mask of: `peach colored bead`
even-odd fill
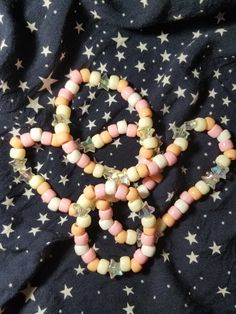
[[[145,117],[152,117],[152,112],[150,108],[148,107],[144,108],[142,108],[139,112],[139,116],[140,118]]]
[[[224,152],[228,150],[233,149],[234,146],[232,141],[229,139],[224,141],[223,141],[218,144],[219,148],[221,152]]]
[[[35,143],[32,139],[30,135],[30,133],[23,133],[25,134],[21,134],[20,137],[21,143],[22,143],[24,147],[30,147],[34,145]]]
[[[121,95],[124,100],[128,101],[129,96],[135,92],[134,89],[129,86],[128,86],[122,90]]]
[[[11,138],[9,143],[12,147],[17,148],[23,148],[22,142],[21,141],[19,137],[18,137],[15,136]]]
[[[74,236],[74,243],[77,245],[84,245],[88,244],[89,240],[89,237],[87,232],[83,233],[82,235],[78,236]]]
[[[146,245],[151,246],[155,244],[155,237],[156,236],[152,235],[149,236],[143,233],[141,235],[141,240],[142,244]]]
[[[95,260],[96,256],[95,250],[92,248],[90,248],[86,253],[81,256],[82,259],[84,263],[88,264],[94,260]]]
[[[124,201],[126,200],[126,197],[129,192],[129,188],[125,185],[123,184],[119,184],[119,185],[116,191],[115,196],[116,199]]]
[[[167,146],[166,150],[167,152],[171,152],[172,153],[176,156],[180,155],[181,151],[181,148],[177,145],[175,144],[171,144]]]
[[[66,154],[69,154],[73,151],[78,148],[78,146],[76,142],[72,140],[68,142],[67,142],[62,145],[62,148]]]
[[[59,91],[58,96],[60,96],[67,99],[69,101],[71,101],[73,99],[74,95],[68,90],[64,88],[61,88]]]
[[[73,225],[72,223],[71,229],[71,233],[75,236],[80,236],[85,233],[85,229],[81,227],[76,223],[74,223]]]
[[[104,143],[104,144],[108,144],[112,142],[112,137],[108,131],[104,131],[100,133],[100,136],[102,140]]]
[[[231,149],[224,152],[224,154],[225,156],[231,160],[236,160],[236,149]]]
[[[97,271],[98,263],[99,265],[99,260],[100,259],[96,258],[94,260],[87,264],[87,269],[92,272],[96,272]]]
[[[117,91],[121,93],[128,85],[128,81],[126,80],[121,80],[123,79],[119,80],[117,87]]]
[[[96,163],[92,161],[90,161],[90,163],[84,168],[84,172],[88,174],[92,174],[96,165]]]
[[[51,143],[53,134],[52,133],[47,131],[43,131],[42,133],[41,140],[42,145],[44,145],[49,146]]]
[[[141,271],[142,270],[142,266],[133,258],[131,260],[131,270],[135,273],[137,273]]]
[[[59,204],[59,208],[58,208],[60,212],[67,213],[69,211],[70,203],[71,205],[71,200],[66,198],[62,198]]]
[[[126,240],[127,236],[127,231],[123,230],[122,231],[118,233],[115,237],[115,241],[120,244],[124,244]]]
[[[127,195],[126,194],[126,199],[129,201],[133,201],[137,199],[138,197],[139,199],[139,194],[136,188],[132,187],[129,187],[129,191]]]
[[[115,219],[111,227],[108,229],[109,233],[113,235],[114,236],[118,235],[122,230],[123,228],[121,224],[121,223],[116,220]]]
[[[57,140],[60,144],[60,146],[63,145],[63,144],[68,142],[71,141],[72,137],[69,133],[63,132],[59,133],[57,133],[56,136],[57,136]]]
[[[155,235],[156,233],[156,227],[148,228],[144,227],[143,230],[144,234],[151,236],[151,235]]]
[[[140,100],[136,103],[135,108],[136,109],[138,113],[143,109],[145,108],[149,108],[149,104],[146,100],[142,99]]]
[[[143,147],[141,147],[139,152],[140,156],[144,157],[142,158],[151,159],[153,157],[154,153],[154,149],[147,149]]]
[[[164,232],[162,231],[165,231],[167,227],[167,226],[161,218],[157,218],[156,225],[156,230],[157,234],[160,234]]]
[[[148,159],[142,158],[138,161],[142,164],[145,164],[148,168],[149,174],[150,176],[154,176],[160,173],[160,169],[155,162],[147,160]]]
[[[149,177],[154,181],[155,181],[155,183],[159,184],[163,179],[163,175],[160,173],[157,175]]]
[[[82,80],[82,76],[81,73],[77,70],[72,70],[71,72],[70,70],[69,76],[72,81],[77,84],[81,84],[83,79]]]
[[[69,100],[68,99],[61,96],[60,96],[56,98],[54,104],[55,106],[64,105],[69,105]]]
[[[149,171],[147,165],[142,163],[136,165],[136,169],[140,177],[140,178],[144,178],[148,176],[149,175]]]
[[[51,142],[51,145],[54,147],[60,147],[61,146],[58,140],[57,134],[53,134]]]
[[[168,227],[172,227],[175,223],[176,221],[169,213],[165,213],[162,217],[162,219],[164,222]]]
[[[77,165],[81,168],[85,168],[90,162],[90,159],[88,155],[84,154],[82,154],[82,155],[78,162],[77,161]]]
[[[80,73],[82,77],[82,79],[84,83],[88,83],[90,78],[90,72],[88,68],[82,68],[80,71]]]
[[[126,134],[128,137],[135,137],[137,134],[137,125],[133,124],[128,124]]]
[[[212,129],[215,124],[215,120],[214,119],[210,117],[206,117],[205,119],[206,123],[206,130],[208,131]]]
[[[141,249],[137,249],[134,253],[134,255],[133,255],[135,260],[141,265],[145,264],[147,262],[148,258],[148,257],[144,255],[141,251]]]
[[[182,214],[179,209],[175,206],[171,206],[168,210],[167,212],[176,220],[180,219],[182,215]]]
[[[56,194],[54,190],[50,189],[46,190],[41,196],[42,200],[44,203],[48,203],[50,202],[52,198],[56,197]]]
[[[74,204],[76,203],[71,203],[69,207],[69,213],[68,211],[69,216],[76,217],[77,217],[77,213],[75,209],[74,208]]]
[[[95,198],[95,194],[94,187],[91,185],[89,185],[85,187],[83,191],[84,194],[87,199],[92,200]]]
[[[108,126],[108,131],[112,138],[115,138],[119,136],[119,132],[116,124],[113,124]]]
[[[37,190],[38,194],[42,195],[43,194],[52,187],[50,185],[49,183],[45,181],[46,182],[41,183],[38,187]]]
[[[105,199],[106,197],[105,188],[105,184],[102,183],[100,184],[95,185],[94,190],[96,198],[97,199]]]
[[[189,187],[188,192],[193,199],[195,200],[199,200],[202,196],[201,192],[195,187],[194,186],[190,188]]]
[[[164,156],[166,159],[168,163],[168,166],[170,166],[174,165],[177,161],[177,159],[175,155],[171,152],[166,152],[164,155]]]
[[[187,191],[185,191],[180,194],[180,199],[181,199],[186,202],[186,203],[190,205],[193,201],[194,203],[194,200],[191,196]]]
[[[113,216],[113,211],[111,207],[107,208],[109,209],[104,210],[100,210],[99,213],[99,218],[102,220],[108,220],[112,218]]]
[[[106,209],[110,208],[110,202],[106,200],[97,200],[96,203],[96,208],[99,210],[108,210]]]
[[[207,133],[210,137],[215,138],[217,138],[223,130],[218,124],[215,124],[212,129],[210,129]]]
[[[146,186],[148,189],[149,190],[150,190],[154,189],[156,185],[155,181],[150,178],[151,177],[147,177],[142,180],[142,184]]]

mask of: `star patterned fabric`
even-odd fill
[[[155,129],[165,148],[172,140],[173,131],[178,126],[197,117],[212,116],[236,138],[236,117],[235,113],[236,91],[236,0],[193,0],[189,1],[121,0],[9,0],[0,2],[0,150],[1,181],[0,188],[0,255],[1,259],[0,278],[0,313],[9,314],[95,313],[102,314],[151,314],[155,313],[172,314],[225,314],[236,313],[236,194],[235,165],[231,167],[226,180],[218,184],[212,193],[193,205],[183,218],[158,239],[156,255],[148,262],[141,273],[117,276],[113,279],[88,271],[85,264],[75,253],[73,239],[70,229],[74,219],[62,213],[50,211],[32,189],[11,169],[9,154],[9,139],[36,126],[51,131],[55,112],[54,101],[59,89],[63,87],[71,70],[85,67],[102,72],[105,81],[107,75],[115,74],[127,80],[151,104]],[[200,179],[213,166],[213,161],[218,154],[218,148],[215,141],[205,135],[189,131],[189,149],[181,155],[176,165],[164,173],[164,181],[155,188],[148,199],[148,204],[154,207],[160,217],[174,202],[180,193]],[[83,85],[72,103],[71,133],[74,139],[89,145],[89,137],[105,129],[108,125],[123,119],[131,123],[137,122],[137,114],[117,93]],[[67,161],[62,149],[38,145],[27,150],[27,166],[47,179],[60,196],[76,200],[86,185],[100,183],[101,179],[94,179]],[[136,163],[138,155],[138,141],[122,137],[95,153],[87,146],[90,155],[110,167],[127,168]],[[117,261],[120,255],[133,255],[133,247],[118,246],[110,235],[98,228],[98,216],[94,214],[94,220],[90,229],[91,244],[99,256]],[[136,213],[128,213],[127,204],[119,202],[114,205],[114,214],[128,228],[138,229],[140,218]],[[113,271],[118,266],[114,262]]]

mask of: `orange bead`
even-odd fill
[[[143,178],[147,177],[149,175],[149,171],[147,166],[145,164],[141,164],[141,163],[137,165],[136,164],[136,169],[140,177]]]
[[[142,270],[142,266],[133,258],[131,260],[131,270],[135,273],[140,272]]]
[[[150,235],[155,235],[156,233],[156,227],[150,228],[148,228],[144,227],[143,230],[144,234],[147,235],[152,236]]]
[[[94,186],[90,185],[89,185],[85,187],[83,191],[84,194],[87,199],[92,200],[95,198]]]
[[[84,168],[84,170],[83,171],[88,174],[92,174],[94,169],[96,165],[96,163],[92,161]]]
[[[174,144],[171,144],[167,146],[166,150],[167,152],[171,152],[176,156],[177,156],[181,153],[181,149],[178,145]]]
[[[61,96],[60,96],[56,98],[54,102],[55,107],[56,106],[63,105],[69,105],[69,100]]]
[[[149,159],[153,157],[154,153],[154,149],[147,149],[143,147],[141,147],[139,153],[141,156],[147,159]]]
[[[76,217],[77,217],[77,213],[75,209],[74,210],[74,206],[72,206],[76,203],[71,203],[69,207],[69,213],[68,211],[69,216]]]
[[[139,112],[139,116],[140,118],[145,117],[152,117],[152,110],[149,108],[148,107],[141,109],[141,111]]]
[[[58,140],[57,134],[53,134],[51,144],[53,147],[60,147],[61,145],[59,141]]]
[[[126,197],[127,201],[133,201],[140,197],[138,192],[136,188],[133,187],[129,187],[129,191]]]
[[[116,236],[115,237],[115,241],[120,244],[124,244],[126,240],[127,235],[127,231],[123,230]]]
[[[110,202],[106,200],[97,200],[96,203],[96,208],[99,210],[105,210],[109,208],[110,206]]]
[[[96,272],[97,271],[97,267],[99,262],[99,259],[97,258],[95,259],[89,263],[87,265],[87,269],[92,272]]]
[[[41,195],[49,189],[51,188],[50,184],[49,183],[45,181],[45,182],[42,183],[38,186],[37,191],[40,195]]]
[[[80,73],[82,77],[82,79],[84,83],[88,83],[90,78],[90,72],[88,68],[84,68],[80,70]]]
[[[85,229],[79,226],[75,223],[73,225],[72,223],[71,229],[71,233],[75,236],[79,236],[85,233]]]
[[[167,227],[167,226],[164,221],[160,218],[158,218],[156,222],[156,229],[157,233],[162,233]]]
[[[199,200],[202,196],[201,192],[195,187],[194,186],[192,187],[188,190],[188,192],[194,200]]]
[[[11,138],[9,143],[12,147],[17,148],[23,148],[23,144],[21,142],[20,138],[16,136],[15,136]]]
[[[123,90],[124,89],[128,86],[128,81],[127,80],[123,80],[121,79],[118,83],[117,87],[117,91],[121,93]]]
[[[100,133],[101,138],[104,143],[104,144],[108,144],[112,142],[113,139],[112,138],[108,131],[104,131]]]
[[[236,158],[236,149],[231,149],[226,151],[225,150],[224,155],[230,159],[231,160],[235,160]]]
[[[162,216],[162,219],[164,222],[168,227],[172,227],[175,223],[176,221],[170,214],[166,213]]]
[[[69,133],[63,132],[59,133],[56,134],[56,135],[58,143],[60,143],[60,146],[63,145],[63,144],[68,142],[72,140],[72,137]]]
[[[215,124],[215,120],[214,119],[210,117],[206,117],[205,119],[206,123],[206,130],[208,131],[212,129]]]

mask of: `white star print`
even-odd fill
[[[217,19],[217,23],[218,25],[221,21],[225,21],[225,16],[224,18],[225,12],[219,12],[215,17]]]
[[[60,215],[60,221],[57,223],[60,224],[62,226],[67,220],[68,222],[68,220],[67,216],[61,217]]]
[[[60,183],[64,185],[65,187],[66,183],[67,182],[69,181],[68,176],[69,175],[65,175],[65,176],[60,175],[60,181],[57,182]]]
[[[67,297],[72,297],[71,290],[74,288],[72,287],[68,288],[67,285],[64,285],[64,289],[59,292],[62,293],[64,297],[65,300]]]
[[[24,61],[17,59],[17,63],[16,61],[15,65],[18,71],[20,68],[25,68],[22,66],[22,62]]]
[[[198,71],[196,70],[198,69],[194,69],[192,72],[192,73],[194,77],[195,78],[199,78],[199,76],[200,72]]]
[[[28,188],[25,188],[25,192],[22,194],[28,198],[26,199],[30,199],[31,196],[36,195],[32,192],[32,188],[26,189]]]
[[[37,23],[33,22],[35,23],[31,23],[27,21],[26,20],[27,24],[26,29],[27,27],[30,31],[31,32],[38,31],[38,30],[35,25]]]
[[[45,89],[47,89],[47,91],[49,91],[52,95],[51,85],[58,81],[58,80],[51,78],[51,77],[53,73],[52,71],[49,76],[46,78],[40,77],[39,75],[39,78],[43,83],[42,87],[38,90],[41,91]]]
[[[222,288],[218,286],[218,289],[217,294],[222,294],[223,297],[227,296],[225,295],[227,294],[231,294],[231,292],[229,292],[227,287]]]
[[[191,246],[192,244],[193,243],[198,243],[198,241],[196,239],[196,234],[191,234],[188,230],[188,237],[187,235],[184,239],[188,240],[190,244]]]
[[[89,12],[93,15],[94,19],[101,19],[101,15],[100,17],[97,12],[94,10],[95,11],[91,11]]]
[[[84,272],[85,268],[82,268],[79,264],[78,267],[73,269],[76,271],[76,275],[84,275]]]
[[[119,50],[115,56],[116,57],[117,57],[120,62],[122,59],[125,59],[124,54],[124,52],[119,52]]]
[[[47,56],[47,55],[52,53],[49,48],[49,46],[45,47],[43,45],[43,50],[41,51],[41,55],[42,53],[46,58]]]
[[[197,259],[199,255],[194,254],[194,253],[192,250],[190,255],[187,255],[185,256],[189,258],[189,264],[192,264],[193,262],[198,263]]]
[[[171,201],[172,197],[173,199],[174,193],[175,192],[167,192],[167,199],[164,201],[167,202]]]
[[[186,57],[187,59],[188,55],[183,54],[182,52],[179,56],[179,57],[176,58],[179,60],[179,64],[183,63],[181,62],[187,63]]]
[[[221,254],[220,250],[221,246],[222,245],[217,245],[213,240],[213,246],[208,247],[212,250],[212,255],[217,254],[215,253]]]
[[[216,191],[210,194],[211,198],[212,197],[214,203],[216,200],[221,200],[221,197],[219,196],[221,192],[220,191]]]
[[[7,47],[9,46],[5,43],[5,39],[4,38],[1,42],[0,47],[1,52],[2,50],[2,49]]]
[[[45,8],[49,9],[50,5],[52,2],[49,0],[43,0],[43,7],[47,7]]]
[[[18,88],[21,88],[23,92],[24,91],[28,89],[29,89],[29,88],[26,81],[25,82],[21,81],[19,81],[20,85],[19,83]]]
[[[3,17],[5,16],[1,14],[0,17],[0,23],[3,24]]]
[[[108,94],[108,99],[104,101],[109,103],[109,107],[110,107],[112,103],[117,103],[117,100],[115,99],[116,95],[115,93],[114,95]]]
[[[143,5],[144,9],[147,5],[148,7],[148,4],[147,0],[140,0],[140,1]]]
[[[161,44],[165,42],[168,42],[169,41],[167,37],[168,37],[169,34],[167,33],[161,32],[161,35],[157,36],[157,39],[158,37],[161,41]]]
[[[32,284],[28,283],[27,282],[27,287],[23,290],[19,291],[25,295],[25,303],[29,301],[28,300],[36,301],[35,300],[35,298],[34,293],[38,287],[34,287],[30,285]]]
[[[113,141],[112,145],[116,146],[116,148],[121,145],[122,145],[120,142],[120,138],[116,139],[115,141]]]
[[[130,287],[125,286],[125,288],[123,288],[123,292],[124,290],[127,294],[128,297],[129,295],[130,294],[134,294],[133,289],[133,287],[129,288]]]
[[[143,70],[145,70],[145,68],[144,63],[145,65],[144,61],[143,63],[138,60],[138,64],[134,66],[134,67],[138,69],[138,73],[139,72]]]
[[[1,90],[2,88],[2,90],[4,94],[6,90],[10,89],[8,85],[8,82],[1,80],[0,79],[1,84],[0,85]]]
[[[163,87],[168,84],[169,86],[171,84],[169,80],[171,76],[171,75],[168,76],[164,75],[162,81]]]
[[[227,30],[223,28],[218,28],[215,32],[215,33],[219,33],[222,37],[224,33],[228,31]]]
[[[224,105],[226,105],[228,107],[231,102],[231,101],[228,96],[224,98],[222,98],[223,104]]]
[[[104,119],[107,123],[111,118],[111,112],[104,112],[104,116],[101,118]]]
[[[7,237],[8,239],[10,235],[10,234],[14,232],[14,229],[10,228],[12,227],[12,223],[8,225],[2,225],[3,227],[3,232],[2,230],[1,234],[5,234]]]
[[[86,128],[89,128],[90,131],[93,127],[96,127],[95,121],[97,120],[89,121],[91,120],[87,120],[90,122],[86,125]]]
[[[202,34],[199,30],[196,32],[192,32],[193,36],[192,38],[195,39],[199,38]]]
[[[131,306],[128,302],[125,308],[122,309],[128,314],[134,314],[133,310],[135,306]]]
[[[215,99],[215,96],[219,93],[217,92],[216,92],[214,88],[213,89],[208,91],[209,92],[209,96],[207,97],[211,97]]]
[[[227,125],[230,120],[231,119],[228,119],[226,115],[219,118],[221,119],[221,124],[223,124]]]
[[[98,69],[101,73],[106,72],[107,72],[106,65],[107,67],[107,62],[106,64],[102,64],[100,61],[100,67]]]
[[[160,255],[164,258],[164,262],[169,261],[170,261],[169,257],[170,253],[168,253],[163,250],[162,249],[162,254]]]
[[[40,227],[32,227],[28,233],[32,233],[35,237],[36,233],[40,232],[42,231],[38,228]]]
[[[82,113],[83,116],[85,113],[88,113],[88,109],[89,109],[91,105],[86,103],[85,101],[84,104],[79,107],[81,109]]]
[[[87,57],[89,61],[90,57],[95,55],[92,50],[93,48],[94,47],[87,48],[89,47],[85,46],[85,50],[82,54],[87,56]]]
[[[32,126],[37,123],[35,119],[35,117],[29,118],[31,117],[27,117],[27,119],[26,124],[30,124],[28,125]]]
[[[39,212],[40,218],[36,219],[39,221],[43,224],[46,222],[44,221],[49,221],[48,217],[47,219],[47,214],[44,214],[44,215],[40,213]]]
[[[165,103],[162,108],[162,109],[159,110],[162,111],[163,116],[164,115],[170,112],[169,111],[170,106],[166,106]]]
[[[236,84],[232,83],[232,91],[236,90]]]
[[[127,48],[126,44],[125,42],[130,38],[126,37],[121,37],[123,36],[119,33],[121,32],[118,32],[117,37],[113,37],[112,40],[116,42],[116,49],[120,47],[124,47]]]
[[[135,218],[139,217],[137,213],[133,212],[131,212],[128,217],[128,219],[132,219],[133,222],[135,219]]]
[[[215,70],[214,69],[214,73],[213,77],[217,78],[218,80],[221,74],[219,71],[219,69]]]
[[[148,43],[145,43],[139,42],[139,46],[136,47],[142,52],[144,51],[148,51],[147,46],[146,48],[147,44]]]
[[[160,54],[162,58],[162,62],[166,61],[170,61],[170,59],[171,53],[167,53],[166,49],[163,54]]]
[[[33,99],[28,96],[29,104],[25,107],[33,109],[37,114],[40,108],[43,108],[43,106],[39,104],[38,99],[39,101],[39,97],[38,97],[35,99]]]
[[[47,308],[41,309],[40,305],[39,307],[38,305],[37,312],[33,313],[36,314],[44,314],[45,313]]]
[[[8,207],[15,206],[14,203],[14,198],[8,198],[6,195],[5,200],[5,201],[0,204],[5,205],[7,210],[10,208]]]
[[[185,99],[185,94],[184,94],[186,90],[187,89],[183,89],[179,86],[178,85],[178,90],[174,91],[174,92],[177,96],[177,98],[184,97]]]
[[[196,94],[190,93],[192,97],[192,100],[190,104],[191,105],[195,104],[197,102],[199,95],[198,91]]]
[[[82,28],[83,24],[84,23],[79,24],[76,20],[76,26],[73,28],[78,31],[77,32],[79,35],[81,31],[85,31],[83,27]]]

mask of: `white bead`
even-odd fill
[[[74,245],[74,249],[76,254],[79,256],[84,255],[87,251],[88,253],[89,247],[88,245]]]
[[[189,209],[189,205],[184,201],[182,199],[178,199],[174,204],[174,206],[178,208],[181,213],[184,214]]]
[[[100,274],[105,275],[108,271],[109,265],[109,261],[105,259],[100,259],[100,260],[97,267],[97,272]]]
[[[104,166],[98,163],[95,165],[95,167],[93,171],[93,176],[97,178],[101,178],[103,176]]]
[[[168,164],[168,163],[164,155],[160,154],[157,155],[151,159],[157,164],[157,165],[160,169],[164,169]]]
[[[203,118],[197,118],[195,119],[196,125],[194,128],[194,130],[198,132],[202,132],[206,130],[206,120]]]
[[[100,135],[101,134],[95,134],[91,139],[95,147],[96,148],[98,149],[104,146],[104,143]]]
[[[137,189],[138,192],[141,198],[143,199],[147,198],[150,194],[149,190],[148,189],[145,185],[142,184],[138,186]]]
[[[126,239],[126,244],[130,245],[134,245],[137,241],[137,232],[135,230],[129,229],[127,230]]]
[[[174,141],[173,143],[177,145],[181,148],[181,151],[185,151],[186,150],[188,146],[188,142],[185,138],[179,137],[177,137]]]
[[[50,209],[52,211],[56,212],[58,210],[60,201],[61,201],[61,199],[57,197],[53,197],[48,204],[48,209]]]
[[[156,251],[156,247],[154,246],[152,246],[142,245],[141,250],[142,254],[148,257],[150,257],[154,256],[154,255]]]
[[[151,228],[155,226],[156,222],[156,217],[152,214],[146,217],[143,217],[141,220],[142,226],[145,228]]]
[[[68,125],[65,123],[59,123],[57,124],[56,124],[54,129],[55,131],[55,133],[70,133],[70,129]]]
[[[41,140],[42,134],[42,129],[40,128],[32,128],[30,131],[30,135],[33,141],[38,142],[42,141]]]
[[[42,176],[38,175],[33,175],[31,179],[29,180],[29,184],[33,189],[37,189],[41,183],[43,183],[45,180]]]
[[[115,75],[111,75],[109,79],[108,86],[108,88],[112,90],[116,90],[120,79],[119,76]]]
[[[116,191],[116,184],[115,180],[107,180],[105,184],[105,193],[108,195],[115,195]]]
[[[120,270],[123,272],[129,272],[131,269],[131,264],[130,257],[128,256],[123,256],[121,257],[120,258]]]
[[[137,212],[141,210],[143,207],[143,203],[141,199],[142,198],[139,198],[133,201],[129,201],[128,204],[129,209],[133,212]]]
[[[138,124],[139,128],[147,128],[145,127],[149,128],[152,128],[153,124],[153,120],[149,117],[142,117],[141,119],[140,117]]]
[[[126,134],[127,130],[127,122],[124,120],[119,121],[117,122],[117,126],[119,134]]]
[[[100,226],[102,230],[108,230],[113,224],[113,220],[111,219],[107,220],[99,220],[99,226]]]
[[[225,167],[228,167],[230,165],[231,161],[229,158],[222,154],[218,156],[215,161],[217,165]]]
[[[209,193],[210,189],[210,187],[202,180],[198,181],[195,185],[195,186],[201,193],[201,194],[205,195],[205,194]]]
[[[10,151],[10,157],[14,159],[16,159],[23,160],[25,157],[26,153],[25,149],[21,148],[11,148]]]
[[[128,99],[128,104],[132,107],[134,107],[138,101],[142,99],[142,97],[137,93],[135,92],[129,96]]]
[[[134,167],[130,167],[129,169],[128,167],[127,174],[127,175],[129,179],[131,182],[135,182],[139,180],[140,178],[140,177],[136,168]]]
[[[90,85],[94,86],[98,86],[100,82],[101,78],[101,73],[97,71],[92,71],[90,75],[90,77],[89,81]]]
[[[61,104],[62,105],[57,106],[56,111],[56,115],[61,115],[67,118],[68,119],[70,119],[71,113],[71,108],[69,106]]]
[[[78,93],[79,89],[79,85],[72,81],[73,80],[68,80],[65,85],[65,88],[69,91],[74,95],[76,95]]]
[[[155,137],[151,137],[144,139],[142,145],[143,143],[144,148],[148,149],[152,149],[158,147],[158,139]]]
[[[79,150],[75,149],[75,150],[68,154],[67,153],[67,158],[70,163],[74,164],[78,162],[81,157],[81,154]]]
[[[227,140],[231,138],[231,136],[230,132],[226,129],[222,131],[217,138],[218,141],[221,142]]]
[[[93,208],[94,206],[94,201],[87,199],[84,194],[81,194],[78,199],[77,202],[83,209]]]
[[[91,216],[87,214],[88,215],[82,216],[78,216],[76,219],[76,223],[82,228],[88,228],[91,224]]]

